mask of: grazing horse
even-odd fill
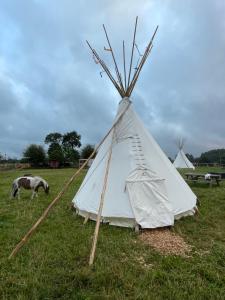
[[[22,176],[24,177],[20,177],[14,180],[12,186],[11,198],[15,198],[17,194],[18,199],[20,199],[20,188],[22,187],[25,189],[30,189],[32,190],[32,194],[31,199],[35,198],[34,197],[34,196],[38,197],[38,191],[39,187],[42,187],[47,195],[49,192],[49,186],[47,182],[42,178],[38,176]]]

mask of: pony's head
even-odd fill
[[[46,194],[49,194],[49,190],[50,188],[48,184],[47,184],[44,189]]]
[[[45,180],[42,181],[43,183],[44,190],[46,194],[49,194],[49,190],[50,188],[48,184]]]

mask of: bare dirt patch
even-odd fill
[[[166,228],[167,229],[160,229],[146,230],[141,233],[139,237],[141,241],[142,241],[146,244],[152,247],[159,252],[164,255],[177,255],[185,257],[187,257],[190,252],[192,248],[191,246],[186,243],[182,237],[177,234]]]

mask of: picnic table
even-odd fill
[[[187,181],[196,182],[202,182],[209,183],[210,187],[211,187],[213,183],[216,183],[218,186],[221,180],[221,175],[216,174],[212,174],[208,173],[210,175],[209,178],[206,178],[206,174],[198,173],[185,173],[185,174]]]

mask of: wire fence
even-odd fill
[[[6,170],[21,169],[26,169],[31,167],[32,166],[28,163],[13,163],[3,162],[5,163],[0,163],[0,170]]]
[[[204,167],[202,166],[209,167],[216,167],[225,168],[225,164],[215,163],[196,163],[196,162],[192,164],[196,167]]]
[[[0,170],[2,170],[25,169],[31,168],[31,165],[28,163],[15,163],[7,162],[1,163],[0,161]],[[194,162],[193,165],[196,167],[212,167],[225,168],[225,164],[215,163],[198,163]],[[80,159],[79,162],[79,166],[83,164],[86,160],[82,159]],[[92,160],[88,166],[87,167],[87,168],[90,167],[91,164],[93,160]],[[46,167],[45,165],[44,167]]]

